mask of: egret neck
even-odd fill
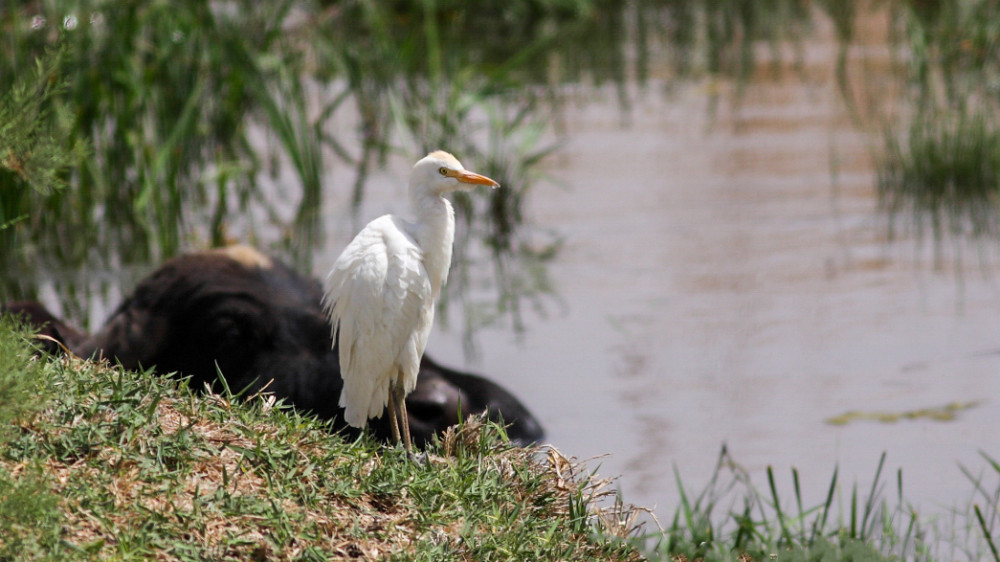
[[[454,237],[454,212],[451,203],[441,195],[412,185],[412,179],[409,190],[411,207],[416,216],[416,221],[411,225],[411,232],[423,253],[424,266],[430,278],[433,297],[436,300],[440,293],[441,288],[446,281],[451,261]]]

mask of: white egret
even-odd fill
[[[435,302],[448,277],[454,236],[454,210],[443,194],[482,185],[498,188],[499,184],[490,178],[465,170],[459,161],[448,152],[434,151],[416,163],[409,179],[409,199],[416,221],[412,223],[388,214],[371,221],[348,245],[336,261],[326,280],[324,306],[331,319],[334,343],[339,343],[339,359],[344,386],[339,401],[349,425],[360,428],[372,417],[380,417],[388,403],[391,431],[397,443],[402,439],[407,449],[411,447],[405,396],[414,389],[421,360],[433,322]]]

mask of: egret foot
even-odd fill
[[[426,466],[429,464],[430,460],[428,453],[425,451],[418,453],[412,451],[408,451],[408,456],[410,461],[415,464],[422,466]]]

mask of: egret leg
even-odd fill
[[[395,401],[400,410],[399,420],[400,419],[404,445],[407,451],[412,450],[410,432],[409,428],[408,417],[406,406],[404,389],[402,384],[397,382],[394,386],[393,393],[395,396]]]
[[[398,444],[401,440],[400,433],[396,411],[394,392],[390,392],[388,398],[388,409],[391,433],[394,442]]]

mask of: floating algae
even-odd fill
[[[851,422],[870,420],[885,423],[893,423],[905,419],[919,419],[923,418],[938,421],[953,421],[959,411],[970,409],[979,405],[981,401],[971,402],[952,402],[940,407],[932,408],[924,408],[899,412],[865,412],[853,410],[834,417],[827,418],[825,422],[835,425],[845,425]]]

